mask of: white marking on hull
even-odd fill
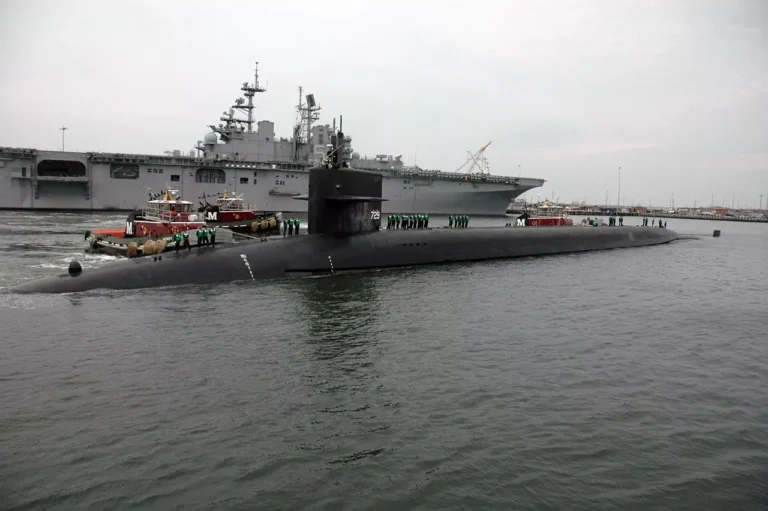
[[[249,263],[245,254],[240,254],[240,256],[243,260],[246,267],[253,281],[254,280],[255,280]]]

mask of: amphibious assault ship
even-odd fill
[[[188,200],[230,192],[242,196],[244,201],[259,210],[304,213],[307,203],[292,198],[307,194],[310,168],[318,164],[326,153],[335,126],[318,124],[320,107],[311,93],[304,96],[300,86],[297,119],[291,138],[276,137],[274,123],[268,120],[254,121],[254,96],[267,90],[259,84],[258,61],[253,83],[242,83],[242,94],[203,138],[188,154],[178,150],[159,155],[59,151],[0,147],[0,209],[90,211],[128,211],[142,206],[149,190],[161,190],[169,186],[180,191],[180,196]],[[363,157],[351,149],[351,138],[347,137],[346,150],[354,168],[379,172],[383,177],[383,213],[504,215],[512,200],[529,190],[542,186],[545,180],[490,174],[484,153],[489,144],[484,146],[455,171],[426,170],[415,166],[405,166],[400,156],[380,154],[373,158]],[[244,119],[235,116],[235,111],[245,115]]]

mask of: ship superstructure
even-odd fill
[[[122,211],[137,208],[149,189],[175,188],[185,197],[214,196],[228,192],[240,195],[248,203],[263,211],[305,212],[307,204],[291,198],[307,193],[309,169],[322,161],[335,127],[318,123],[321,109],[312,94],[305,95],[300,87],[296,122],[290,138],[276,136],[274,123],[267,120],[255,121],[254,96],[267,90],[259,84],[257,62],[253,83],[244,82],[241,87],[242,94],[203,138],[187,153],[168,151],[163,155],[54,151],[20,148],[0,147],[0,209]],[[351,149],[351,138],[346,136],[352,167],[379,171],[383,174],[384,213],[405,213],[491,215],[504,215],[510,202],[526,191],[544,185],[543,179],[491,175],[484,154],[488,144],[475,154],[470,153],[465,165],[453,172],[427,170],[414,166],[405,166],[400,156],[380,154],[373,158],[362,157]],[[245,118],[236,117],[236,113],[244,114]]]

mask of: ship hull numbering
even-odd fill
[[[0,148],[0,209],[72,211],[129,211],[142,206],[149,190],[160,190],[169,185],[178,190],[184,199],[195,200],[202,195],[217,195],[225,192],[242,194],[244,202],[257,211],[306,212],[306,203],[292,197],[307,194],[309,167],[288,163],[213,161],[198,158],[95,153],[83,153],[11,148]],[[442,172],[404,169],[390,172],[383,176],[383,195],[382,214],[431,214],[504,215],[509,204],[518,196],[544,183],[540,179],[493,176],[450,174]]]

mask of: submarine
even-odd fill
[[[351,168],[340,117],[339,130],[333,135],[323,162],[310,170],[308,194],[294,198],[308,201],[308,235],[249,241],[168,253],[159,258],[148,256],[114,262],[95,269],[84,269],[74,260],[66,273],[18,284],[9,290],[14,293],[69,293],[100,289],[135,289],[172,286],[217,284],[236,281],[302,277],[342,272],[477,261],[659,245],[678,239],[678,235],[671,230],[648,227],[497,227],[402,229],[381,229],[382,175],[371,171]]]

